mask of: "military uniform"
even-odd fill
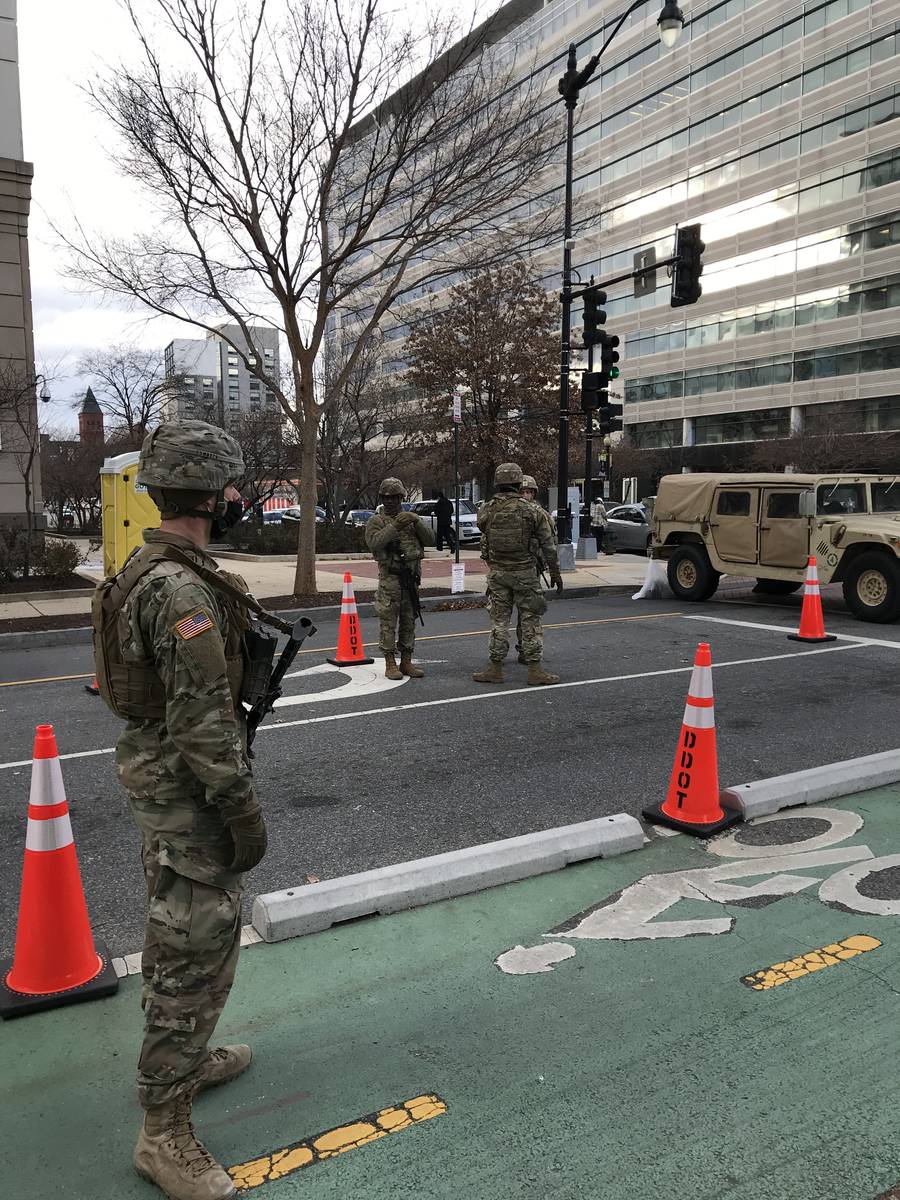
[[[144,532],[144,543],[116,576],[100,585],[94,601],[94,641],[101,696],[126,723],[116,745],[116,766],[138,826],[149,907],[142,959],[144,1032],[138,1067],[138,1092],[146,1117],[133,1158],[137,1170],[177,1200],[217,1200],[235,1195],[232,1181],[196,1139],[191,1122],[191,1102],[197,1090],[232,1079],[250,1063],[250,1047],[236,1046],[210,1051],[208,1045],[231,988],[239,953],[243,875],[265,853],[266,837],[246,751],[246,721],[240,699],[244,668],[244,634],[248,622],[243,579],[218,570],[215,560],[189,538],[162,528]],[[217,514],[224,508],[224,486],[242,470],[240,449],[229,435],[200,421],[159,426],[145,441],[137,476],[166,517],[199,516],[220,520],[197,502],[218,492]]]
[[[547,564],[553,584],[561,588],[556,541],[548,515],[540,506],[519,496],[517,489],[522,479],[521,470],[514,464],[501,464],[495,475],[495,484],[503,488],[479,510],[477,521],[482,533],[482,556],[488,564],[487,590],[491,620],[491,631],[488,669],[473,676],[479,682],[503,682],[502,665],[509,650],[509,620],[514,606],[518,609],[521,622],[521,657],[529,667],[529,684],[557,682],[559,677],[546,674],[540,667],[543,654],[542,616],[547,608],[538,569],[540,563]]]
[[[408,569],[417,589],[421,580],[421,563],[426,547],[436,544],[431,527],[413,513],[401,511],[394,517],[380,510],[365,525],[365,542],[380,566],[374,607],[379,618],[379,647],[386,660],[386,676],[399,679],[403,673],[417,678],[423,673],[410,662],[415,643],[415,617],[411,595],[401,580],[401,571]],[[384,480],[379,491],[379,496],[401,495],[406,493],[399,480]],[[399,647],[401,659],[399,671],[394,660]]]

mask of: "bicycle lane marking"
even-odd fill
[[[754,822],[747,828],[759,828],[775,822],[827,821],[828,831],[785,844],[750,845],[739,842],[735,833],[708,843],[707,853],[724,860],[711,867],[649,874],[555,926],[542,936],[548,940],[531,947],[516,945],[495,958],[495,965],[506,974],[517,975],[546,972],[577,954],[570,941],[647,941],[732,933],[738,919],[731,915],[658,920],[682,900],[718,905],[774,902],[818,886],[818,897],[824,903],[848,912],[888,916],[900,916],[900,898],[874,896],[860,891],[860,884],[874,875],[900,865],[900,853],[877,857],[867,845],[840,846],[863,828],[863,818],[854,811],[822,807],[783,811]],[[818,869],[844,866],[844,870],[821,873]],[[736,881],[750,877],[759,881],[742,885]],[[802,869],[816,874],[797,874]]]

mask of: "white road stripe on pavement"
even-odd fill
[[[499,691],[488,691],[453,697],[312,717],[260,726],[258,734],[275,732],[300,726],[394,713],[438,706],[504,698],[523,695],[543,695],[545,699],[553,691],[689,673],[693,670],[692,664],[681,667],[580,680],[565,681],[547,688],[524,687]],[[867,647],[864,641],[849,641],[843,644],[804,651],[790,651],[780,654],[726,661],[714,664],[714,670],[745,665],[752,665],[810,656],[836,653]],[[113,747],[60,755],[61,760],[87,757],[113,753]],[[31,766],[31,759],[0,764],[0,770]]]
[[[699,614],[680,614],[684,619],[698,621],[702,621],[774,632],[786,634],[793,632],[791,628],[781,625],[767,624],[716,617],[709,617]],[[837,640],[862,645],[869,645],[884,646],[900,650],[900,640],[879,639],[863,635],[833,634]]]

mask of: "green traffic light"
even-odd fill
[[[609,373],[611,378],[618,378],[620,374],[619,368],[615,366],[612,366]]]

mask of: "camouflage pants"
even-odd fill
[[[487,590],[491,620],[491,631],[489,655],[492,661],[501,662],[506,658],[509,648],[509,623],[513,607],[518,608],[519,620],[517,638],[522,647],[522,654],[527,662],[541,662],[543,648],[542,616],[546,609],[546,602],[536,570],[507,571],[491,568],[487,580]]]
[[[383,654],[395,654],[399,646],[401,653],[412,654],[415,644],[415,618],[411,601],[408,595],[402,587],[398,576],[390,574],[380,574],[375,600],[375,608],[379,618],[379,647]]]
[[[206,1056],[210,1039],[231,990],[239,953],[241,904],[240,876],[232,876],[228,889],[192,878],[159,861],[167,856],[160,838],[148,827],[146,808],[133,806],[142,834],[142,859],[149,897],[149,911],[142,957],[144,1034],[138,1069],[139,1100],[145,1109],[168,1102],[193,1088],[195,1074]],[[199,873],[214,874],[222,869],[215,856],[209,856],[208,872],[203,871],[203,850],[195,850]]]

